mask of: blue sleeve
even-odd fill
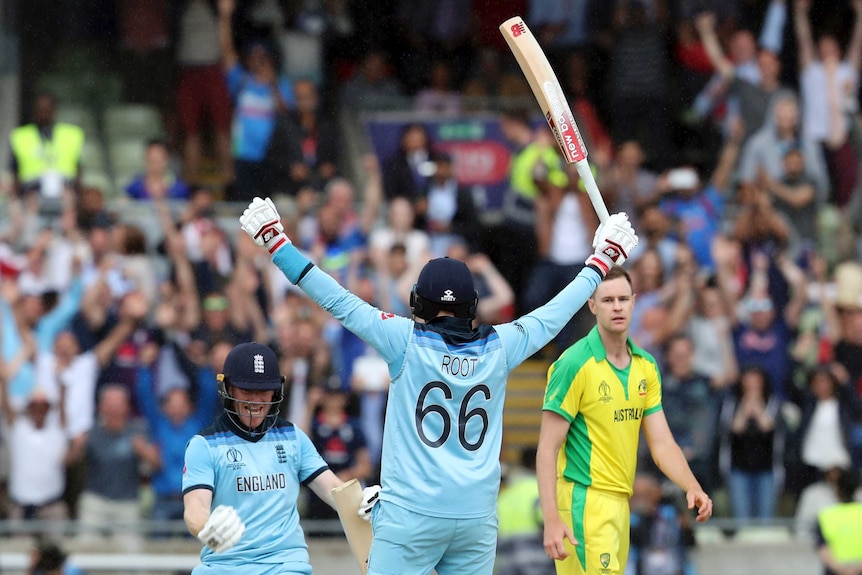
[[[504,348],[509,368],[511,370],[549,343],[562,329],[574,315],[586,302],[595,290],[601,280],[601,274],[591,267],[585,267],[563,290],[548,303],[528,314],[512,322],[495,326]]]
[[[128,184],[125,189],[126,194],[131,198],[136,199],[142,199],[146,197],[143,178],[142,176],[137,177]]]
[[[762,146],[759,132],[755,132],[748,140],[743,147],[739,158],[737,174],[738,180],[745,182],[749,182],[755,180],[757,169],[760,164],[760,158],[762,154]]]
[[[292,83],[289,79],[285,78],[281,78],[279,82],[279,86],[282,98],[287,106],[290,108],[295,108],[295,98],[293,90]]]
[[[36,328],[36,340],[40,350],[52,350],[56,337],[67,325],[78,311],[84,290],[82,281],[79,277],[73,281],[69,290],[54,309],[43,317],[39,322]]]
[[[712,77],[708,83],[697,95],[693,104],[692,108],[697,114],[700,119],[706,118],[718,105],[726,96],[726,92],[722,87],[726,80],[720,74],[716,73]]]
[[[232,100],[234,104],[237,97],[242,86],[243,82],[244,71],[241,65],[237,63],[232,66],[225,74],[226,83]]]
[[[196,375],[197,379],[197,386],[195,402],[195,409],[193,417],[198,426],[202,428],[208,424],[215,418],[219,403],[218,389],[213,372],[208,368],[199,368]]]
[[[776,56],[780,56],[783,47],[784,31],[787,18],[787,8],[785,2],[779,2],[772,0],[769,5],[759,39],[759,43],[760,47],[774,52]]]
[[[174,182],[174,183],[169,192],[170,197],[174,199],[180,199],[184,200],[188,199],[190,193],[190,189],[188,185],[182,181],[178,180]]]
[[[215,476],[212,458],[206,441],[201,435],[196,435],[191,438],[186,447],[182,481],[183,495],[192,490],[204,488],[213,491],[215,486]]]
[[[345,289],[333,278],[315,266],[290,243],[276,252],[272,260],[291,282],[298,286],[321,307],[327,311],[348,329],[374,348],[389,365],[391,375],[399,373],[413,326],[413,320],[383,312]]]
[[[152,429],[156,428],[160,417],[160,413],[158,407],[158,403],[155,396],[153,370],[148,367],[139,367],[137,371],[137,379],[135,387],[136,400],[144,416]]]
[[[2,337],[4,359],[10,359],[11,355],[15,352],[20,344],[20,341],[14,316],[8,303],[4,298],[0,297],[0,325],[2,329],[3,339]]]
[[[308,436],[300,428],[295,428],[300,452],[300,468],[298,471],[298,477],[301,483],[307,484],[329,467],[317,450]]]
[[[721,217],[724,206],[725,199],[720,190],[714,185],[711,184],[705,189],[707,202],[711,203],[712,215],[717,222]]]

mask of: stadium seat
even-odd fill
[[[107,108],[104,114],[103,123],[105,134],[109,141],[113,142],[130,139],[140,139],[145,140],[164,136],[164,130],[161,113],[153,106],[141,104],[119,104]]]
[[[95,116],[91,110],[83,106],[71,105],[66,105],[61,102],[55,112],[55,120],[59,122],[63,122],[75,125],[81,128],[84,132],[87,138],[92,138],[97,134],[98,128]]]
[[[99,109],[103,109],[117,105],[122,102],[124,89],[123,82],[120,76],[112,73],[101,73],[98,82],[98,89],[96,93],[93,97],[93,102]]]
[[[146,146],[146,141],[142,139],[127,139],[123,140],[109,142],[108,152],[114,181],[118,190],[122,191],[129,182],[138,174],[142,172],[144,166]]]
[[[82,185],[85,187],[93,187],[101,190],[103,194],[106,198],[114,196],[116,192],[113,182],[110,177],[105,171],[98,169],[90,169],[84,168],[82,180]]]
[[[110,140],[108,149],[112,169],[116,172],[120,172],[139,171],[143,169],[145,159],[146,143],[145,139],[131,138],[119,140]]]
[[[47,74],[40,77],[36,83],[36,89],[40,92],[48,92],[55,95],[62,104],[85,106],[89,104],[91,96],[89,84],[78,81],[75,77],[59,74]]]
[[[102,144],[94,138],[88,137],[85,141],[82,153],[82,164],[85,170],[93,169],[100,170],[104,170],[106,167],[105,157]]]

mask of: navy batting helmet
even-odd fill
[[[436,317],[439,311],[444,310],[452,311],[456,317],[475,319],[478,297],[478,293],[475,288],[472,274],[464,262],[446,257],[430,260],[422,269],[418,279],[411,292],[410,305],[414,315],[427,321]]]
[[[254,430],[248,430],[253,435],[264,434],[275,422],[279,413],[279,407],[283,397],[284,377],[280,375],[278,358],[272,349],[265,345],[254,342],[238,344],[229,353],[224,362],[223,372],[217,376],[219,383],[219,391],[225,410],[234,423],[243,428],[236,405],[239,402],[254,407],[260,406],[267,409],[267,414],[263,424]],[[229,386],[249,391],[275,391],[271,401],[261,402],[239,401],[229,393]]]

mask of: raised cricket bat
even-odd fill
[[[332,494],[335,500],[337,511],[347,539],[351,549],[358,562],[361,574],[366,575],[368,567],[368,561],[372,539],[372,529],[371,524],[360,517],[357,513],[362,500],[363,492],[362,488],[356,479],[351,479],[341,486],[333,489]]]
[[[587,151],[574,118],[558,80],[540,45],[521,18],[516,16],[503,22],[499,28],[514,55],[534,94],[549,126],[567,163],[574,164],[584,185],[595,211],[601,222],[606,222],[609,214],[587,160]]]

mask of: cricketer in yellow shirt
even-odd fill
[[[697,521],[704,522],[712,515],[712,502],[692,473],[683,453],[673,438],[662,410],[660,374],[654,358],[631,342],[628,333],[635,297],[629,275],[621,267],[615,267],[604,278],[588,303],[598,325],[587,335],[565,351],[549,370],[537,456],[537,472],[542,509],[545,521],[544,546],[547,554],[556,561],[557,575],[621,575],[625,569],[629,548],[629,499],[635,477],[639,432],[642,426],[652,456],[661,470],[685,492],[689,508],[698,507]]]

